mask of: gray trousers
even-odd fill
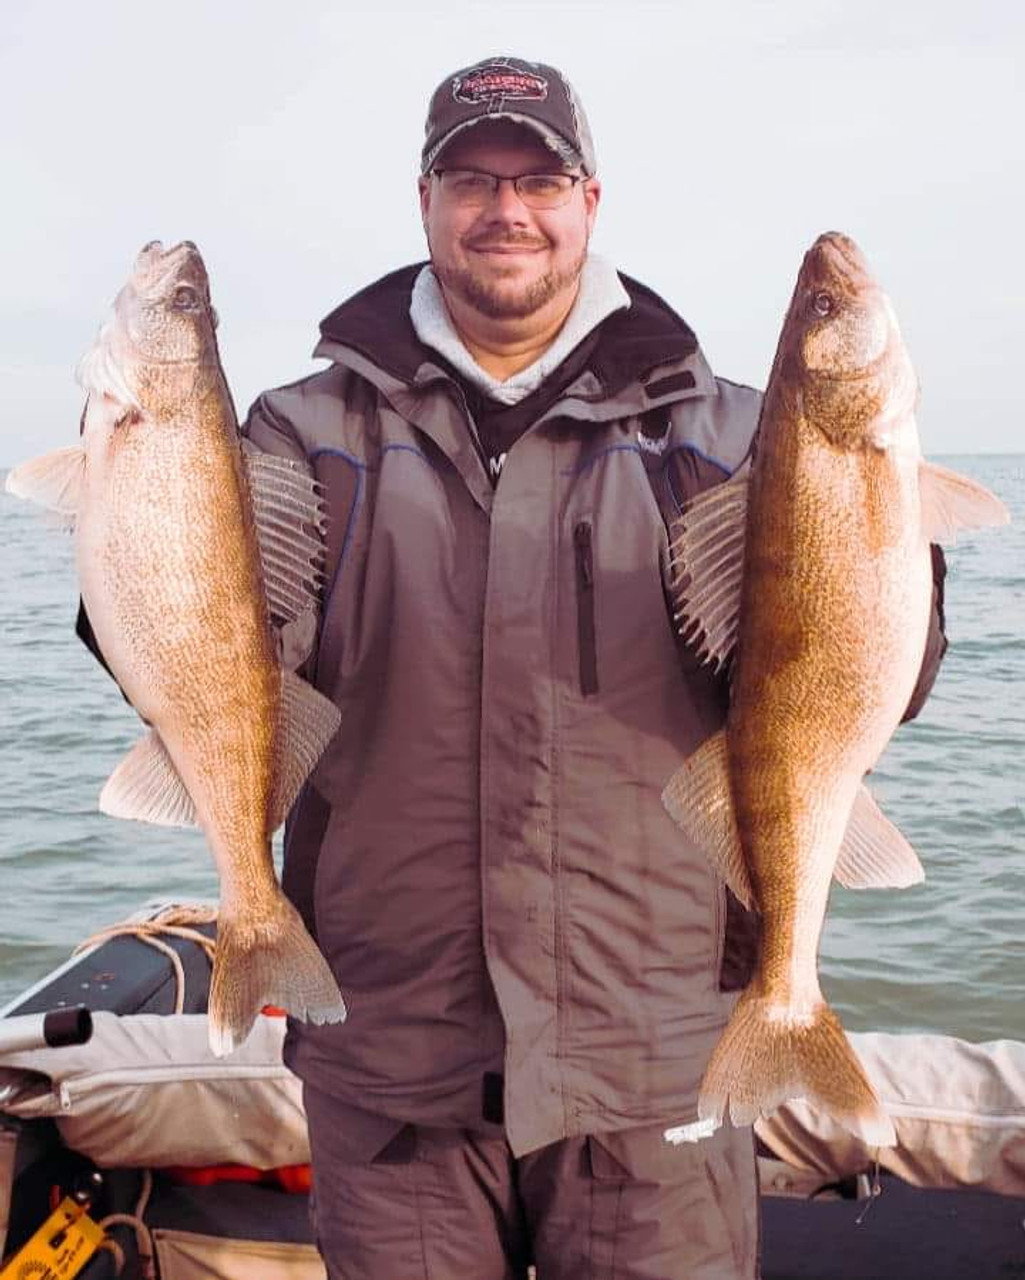
[[[339,1116],[331,1098],[305,1087],[313,1165],[312,1220],[330,1280],[524,1280],[531,1263],[537,1267],[537,1280],[757,1280],[759,1245],[757,1178],[752,1130],[725,1127],[699,1143],[668,1144],[663,1138],[663,1125],[563,1140],[516,1159],[504,1138],[466,1131],[408,1125],[399,1127],[378,1150],[357,1155],[337,1138]]]

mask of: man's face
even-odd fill
[[[562,295],[569,305],[575,293],[601,191],[597,179],[585,179],[575,184],[568,203],[555,209],[537,210],[525,206],[510,183],[501,183],[497,193],[481,207],[465,207],[450,195],[435,176],[420,179],[420,201],[433,267],[446,292],[491,319],[526,319]],[[527,129],[509,122],[497,122],[470,127],[445,149],[435,165],[441,169],[466,168],[506,177],[530,173],[563,172],[558,159],[542,140]]]

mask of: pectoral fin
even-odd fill
[[[958,529],[997,526],[1009,523],[1010,515],[1002,501],[982,485],[946,468],[922,461],[919,466],[919,482],[923,531],[930,542],[954,542]]]
[[[693,843],[704,850],[714,870],[747,909],[757,909],[736,823],[729,782],[725,731],[720,731],[701,746],[672,777],[662,793],[664,807]]]
[[[24,462],[9,472],[5,482],[6,491],[17,497],[35,502],[57,516],[61,525],[70,529],[74,527],[79,505],[86,458],[82,445],[76,444]]]
[[[748,475],[746,471],[702,494],[687,506],[676,525],[670,550],[674,576],[673,597],[681,634],[687,641],[700,641],[698,656],[717,670],[727,661],[735,645],[743,573],[745,532],[748,490]]]
[[[308,468],[297,462],[267,454],[247,451],[243,455],[248,473],[265,587],[272,619],[279,625],[293,621],[316,600],[322,578],[324,516],[317,483]]]
[[[156,730],[152,730],[138,742],[116,768],[102,790],[99,801],[99,810],[111,816],[148,822],[164,826],[196,826],[197,822],[195,807]]]
[[[924,881],[925,874],[917,855],[902,834],[879,809],[867,788],[863,784],[858,791],[834,870],[835,880],[849,888],[895,887],[902,888]]]
[[[272,829],[284,821],[300,790],[329,742],[339,727],[341,714],[333,703],[289,670],[282,671],[282,697],[277,746],[275,784],[272,799]]]

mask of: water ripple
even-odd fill
[[[821,946],[824,986],[851,1029],[932,1030],[983,1040],[1007,1036],[1025,1040],[1025,944],[1021,923],[1025,891],[1025,458],[944,458],[946,464],[990,486],[1012,509],[1013,526],[964,535],[948,553],[946,608],[950,647],[932,694],[919,720],[900,729],[868,781],[881,806],[912,841],[926,869],[926,883],[901,891],[834,892]],[[141,733],[139,722],[73,634],[77,595],[71,542],[47,529],[26,506],[0,493],[0,693],[5,731],[0,749],[0,863],[4,885],[0,954],[0,1001],[8,999],[58,961],[84,934],[127,914],[151,896],[216,898],[216,876],[200,835],[111,820],[96,812],[102,783]]]

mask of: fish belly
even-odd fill
[[[86,499],[80,515],[77,555],[84,602],[101,650],[133,705],[160,735],[193,800],[222,872],[237,879],[237,859],[264,861],[280,680],[273,652],[240,463],[231,448],[211,445],[210,434],[183,425],[144,421],[98,443],[96,460],[90,451]]]
[[[759,964],[705,1073],[701,1105],[704,1114],[720,1117],[728,1104],[734,1122],[747,1122],[793,1096],[815,1097],[848,1126],[879,1146],[893,1141],[893,1131],[818,984],[818,947],[833,872],[858,786],[885,746],[910,699],[924,649],[931,590],[929,549],[920,533],[913,482],[889,459],[821,451],[779,450],[789,469],[767,465],[752,482],[738,648],[726,734],[730,784],[740,841],[764,925]]]

